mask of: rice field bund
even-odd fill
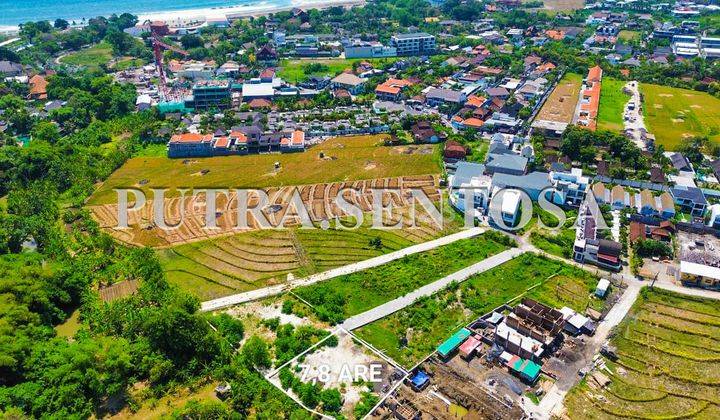
[[[645,288],[641,292],[631,311],[617,328],[611,341],[618,357],[616,361],[603,358],[605,369],[597,369],[587,376],[567,394],[565,405],[569,418],[598,419],[621,418],[651,419],[670,418],[720,419],[720,301],[676,294],[671,292]]]
[[[708,136],[712,142],[720,142],[720,99],[703,92],[665,86],[641,83],[640,88],[644,100],[643,113],[648,130],[656,136],[656,145],[662,145],[668,150],[676,150],[685,138],[696,136]]]

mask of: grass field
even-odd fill
[[[162,265],[170,281],[206,300],[286,282],[289,274],[299,277],[364,260],[455,232],[461,223],[449,208],[445,210],[446,220],[442,229],[430,224],[419,222],[417,229],[381,230],[372,229],[367,225],[355,230],[306,230],[302,229],[264,230],[243,233],[229,237],[193,243],[157,251]],[[380,238],[382,244],[370,244],[376,238]]]
[[[532,232],[530,238],[533,245],[542,250],[550,254],[566,258],[572,257],[573,245],[575,240],[576,232],[574,228],[564,228],[556,232],[552,232],[543,230],[537,230]]]
[[[582,76],[574,73],[566,73],[557,85],[549,97],[536,117],[536,120],[542,120],[568,123],[572,122],[579,96],[582,80]]]
[[[610,372],[602,372],[612,380],[610,385],[601,390],[592,379],[585,379],[568,393],[565,402],[569,418],[598,419],[617,418],[660,419],[680,418],[713,419],[720,418],[720,306],[717,300],[705,299],[672,293],[667,291],[644,289],[630,312],[617,328],[612,344],[616,346],[619,359],[615,362],[605,360]]]
[[[621,30],[618,35],[618,39],[625,41],[632,41],[640,38],[642,34],[638,31],[626,30]],[[603,84],[605,80],[606,79],[603,79]]]
[[[624,107],[630,97],[623,92],[623,87],[627,82],[610,78],[603,78],[601,86],[601,92],[599,108],[597,120],[597,128],[614,131],[620,131],[624,130],[623,113]]]
[[[143,66],[147,62],[140,58],[124,57],[120,59],[112,66],[114,70],[120,71],[129,69],[130,68],[135,68]]]
[[[70,54],[62,58],[61,61],[64,64],[89,67],[97,67],[101,65],[109,63],[112,58],[112,47],[107,42],[101,42],[91,47],[71,54]]]
[[[313,75],[320,76],[328,76],[333,77],[347,69],[351,69],[354,62],[367,61],[374,65],[393,62],[397,60],[396,58],[388,58],[384,59],[317,59],[281,60],[277,76],[289,82],[294,83],[305,80],[308,77]],[[307,66],[311,64],[320,64],[326,67],[320,71],[306,73]]]
[[[424,299],[394,314],[365,326],[355,331],[358,335],[386,353],[397,362],[407,367],[411,366],[429,354],[445,339],[462,326],[466,325],[475,317],[485,313],[510,300],[524,295],[543,303],[557,307],[568,306],[576,310],[583,310],[589,306],[601,310],[604,302],[590,297],[598,279],[583,270],[560,262],[532,254],[525,254],[484,273],[472,277],[461,284]],[[407,346],[401,347],[401,338],[407,338]]]
[[[507,249],[507,237],[492,231],[478,237],[459,241],[427,252],[412,255],[372,269],[332,279],[328,281],[294,290],[298,295],[313,306],[320,316],[324,313],[342,314],[342,319],[358,314],[396,298],[425,285]]]
[[[390,147],[383,146],[384,135],[333,138],[302,153],[282,154],[271,154],[184,159],[170,159],[166,157],[145,156],[133,158],[110,176],[89,200],[88,205],[110,204],[116,202],[117,197],[114,188],[137,187],[147,192],[152,188],[261,188],[275,186],[312,184],[313,183],[370,179],[407,175],[434,174],[440,173],[439,160],[437,156],[437,148],[400,146]],[[274,162],[280,162],[281,170],[274,170]],[[319,158],[319,152],[324,152],[325,158]],[[202,175],[202,171],[210,171]],[[170,191],[166,196],[171,197]]]
[[[656,144],[663,144],[667,150],[675,150],[682,142],[684,138],[700,135],[705,135],[715,142],[720,142],[720,100],[706,93],[683,89],[643,83],[640,88],[644,98],[643,113],[648,130],[656,136]]]

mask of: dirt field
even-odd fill
[[[312,147],[303,153],[247,155],[205,158],[171,159],[164,157],[139,157],[131,159],[108,178],[89,199],[88,205],[112,204],[117,202],[117,194],[113,188],[137,188],[143,190],[149,198],[151,188],[169,188],[167,196],[178,195],[177,188],[277,188],[290,185],[304,185],[337,182],[351,182],[357,180],[440,173],[439,160],[436,155],[437,147],[433,145],[384,146],[385,135],[336,137]],[[279,162],[279,168],[274,167]]]
[[[567,73],[555,88],[536,117],[536,120],[542,120],[566,123],[571,123],[574,115],[579,96],[582,80],[582,76],[572,73]]]
[[[498,391],[499,385],[493,390],[485,383],[491,378],[500,383],[504,380],[517,381],[498,369],[485,366],[480,358],[475,358],[470,364],[456,356],[450,361],[446,363],[433,358],[422,364],[419,368],[430,375],[430,385],[418,393],[405,383],[373,413],[370,418],[375,419],[393,419],[393,406],[399,414],[408,413],[420,413],[420,418],[435,418],[439,419],[452,418],[485,419],[516,419],[522,417],[523,412],[518,403],[516,395]],[[508,397],[501,398],[501,394]]]
[[[141,210],[128,212],[128,229],[118,227],[118,204],[108,204],[89,207],[101,228],[122,242],[138,246],[169,247],[263,228],[254,218],[249,217],[247,227],[238,229],[237,195],[233,192],[228,196],[220,195],[217,200],[216,229],[206,228],[205,218],[206,204],[204,194],[185,199],[178,197],[164,199],[165,223],[169,226],[180,224],[175,229],[164,229],[156,225],[154,219],[155,203],[151,199]],[[348,182],[341,182],[264,189],[270,199],[263,212],[272,227],[300,225],[297,209],[291,204],[294,195],[299,195],[313,223],[318,223],[348,216],[335,204],[339,192],[348,188],[356,190],[356,194],[346,191],[342,196],[349,202],[361,208],[364,213],[372,210],[374,200],[373,189],[388,189],[399,192],[383,194],[383,205],[408,206],[412,201],[411,189],[421,189],[432,201],[439,202],[438,179],[431,175],[427,175]],[[254,195],[249,198],[248,208],[258,206],[259,198]]]
[[[595,369],[609,379],[609,384],[603,386],[590,375],[570,391],[566,399],[567,417],[588,419],[627,418],[649,419],[668,418],[688,418],[707,419],[720,417],[720,310],[717,301],[675,294],[668,291],[644,289],[631,311],[617,329],[617,333],[611,342],[617,349],[618,361],[601,358],[606,367]]]

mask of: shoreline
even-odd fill
[[[138,24],[148,20],[166,21],[170,26],[186,24],[192,22],[205,21],[216,19],[225,19],[229,20],[248,17],[257,17],[279,12],[291,10],[295,8],[301,8],[305,10],[316,9],[324,9],[337,6],[348,7],[365,5],[367,0],[291,0],[291,4],[280,5],[274,4],[270,1],[263,1],[251,4],[221,7],[212,7],[178,10],[132,13],[138,16]],[[0,25],[0,34],[14,34],[19,32],[19,25]],[[65,19],[71,21],[80,21],[81,18]]]

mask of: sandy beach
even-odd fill
[[[177,26],[190,23],[195,23],[210,20],[218,20],[254,16],[260,16],[296,8],[311,9],[322,9],[337,6],[347,7],[365,4],[365,0],[291,0],[290,4],[284,5],[279,5],[269,1],[262,1],[254,4],[222,7],[189,9],[176,11],[162,11],[138,13],[138,19],[141,23],[147,20],[158,20],[167,22],[170,26]],[[11,25],[0,25],[0,34],[13,34],[18,32],[19,27]],[[75,19],[78,23],[81,19]],[[66,19],[71,21],[74,19]]]
[[[228,18],[228,19],[253,16],[260,16],[296,8],[311,9],[322,9],[337,6],[342,6],[346,7],[365,4],[365,0],[295,0],[289,5],[283,6],[279,6],[270,2],[261,2],[256,4],[246,5],[232,6],[221,8],[204,8],[179,11],[154,12],[144,13],[139,15],[139,21],[143,22],[147,20],[159,20],[164,21],[170,24],[191,21],[199,21]]]

